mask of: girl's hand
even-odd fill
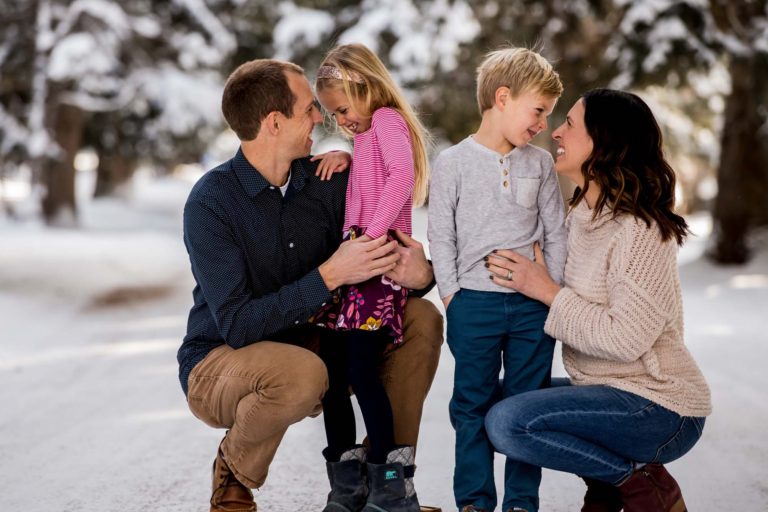
[[[320,177],[321,180],[330,180],[333,173],[338,173],[347,169],[351,161],[351,156],[349,153],[342,151],[332,151],[314,156],[309,160],[313,162],[318,160],[322,160],[318,165],[315,175]]]
[[[487,267],[491,273],[490,278],[498,285],[513,289],[529,297],[550,306],[561,287],[551,279],[544,261],[543,254],[537,241],[534,245],[535,260],[531,260],[513,251],[504,249],[496,250],[485,258]]]

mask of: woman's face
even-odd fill
[[[555,162],[555,170],[559,173],[575,182],[580,187],[584,187],[584,178],[581,171],[582,165],[592,153],[593,147],[593,142],[587,131],[584,120],[585,109],[583,100],[579,99],[567,114],[566,121],[553,132],[553,137],[558,143],[558,147]]]

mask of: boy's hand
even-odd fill
[[[445,309],[446,312],[447,310],[449,305],[455,294],[451,294],[441,299]]]
[[[321,180],[330,180],[333,173],[338,173],[347,169],[351,161],[351,156],[349,153],[342,151],[332,151],[314,156],[309,160],[313,162],[318,160],[322,160],[318,165],[315,175],[320,177]]]

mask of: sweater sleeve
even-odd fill
[[[676,247],[673,240],[662,242],[657,227],[647,228],[642,222],[632,222],[629,228],[622,230],[618,236],[622,237],[610,253],[607,272],[608,299],[606,304],[593,302],[566,287],[562,288],[553,301],[545,326],[545,332],[582,353],[607,360],[622,362],[631,362],[637,360],[651,348],[659,337],[677,306],[675,293]]]
[[[434,163],[429,195],[428,222],[428,236],[430,252],[440,297],[444,298],[455,293],[459,290],[457,263],[458,252],[455,216],[458,199],[458,180],[456,174],[451,166],[446,165],[446,158],[441,154]]]
[[[564,223],[565,217],[565,208],[556,174],[554,170],[554,163],[551,156],[547,155],[548,159],[545,165],[545,175],[538,197],[540,217],[543,225],[543,238],[542,248],[546,265],[552,279],[558,284],[562,284],[567,250],[567,234]]]
[[[372,129],[379,145],[385,168],[386,180],[370,224],[366,229],[366,234],[372,238],[377,238],[386,234],[412,196],[415,179],[414,174],[413,154],[410,133],[404,119],[397,111],[387,108],[380,108],[373,114]]]

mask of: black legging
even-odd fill
[[[329,379],[329,388],[322,401],[324,412],[324,420],[328,445],[326,456],[330,461],[337,461],[341,454],[356,443],[356,430],[354,414],[349,393],[350,385],[355,395],[363,416],[370,445],[368,458],[370,462],[378,464],[385,463],[387,454],[394,446],[393,415],[390,403],[378,373],[379,365],[384,347],[391,339],[387,332],[352,330],[348,331],[324,333],[321,343],[320,354],[328,369]]]

